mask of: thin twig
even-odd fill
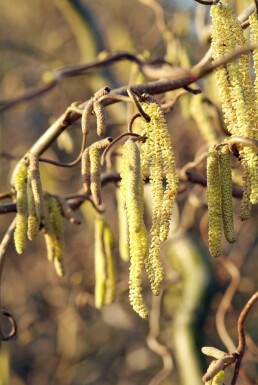
[[[238,321],[238,339],[239,341],[238,346],[235,353],[237,354],[234,374],[231,383],[231,385],[235,385],[237,380],[241,363],[245,350],[246,345],[245,334],[244,326],[246,318],[252,308],[258,299],[258,290],[248,301],[241,312]]]
[[[217,4],[221,1],[219,0],[210,0],[212,1],[205,0],[207,1],[203,0],[193,0],[203,5],[212,5]]]

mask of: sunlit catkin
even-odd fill
[[[219,160],[220,172],[221,183],[222,199],[222,209],[223,221],[224,233],[227,241],[231,243],[235,241],[235,236],[233,218],[232,192],[232,182],[231,163],[231,159],[229,149],[227,145],[220,148]]]
[[[103,237],[104,233],[105,221],[102,219],[97,218],[95,221],[95,249],[94,253],[95,269],[95,304],[96,308],[100,308],[104,305],[106,293],[106,261],[104,243]]]
[[[34,198],[36,214],[38,218],[39,221],[43,223],[44,221],[44,200],[43,193],[40,176],[39,169],[39,158],[33,154],[29,154],[29,167],[31,178],[31,185],[32,191]]]
[[[141,153],[145,172],[149,167],[150,177],[150,182],[152,190],[153,209],[151,235],[151,243],[148,257],[145,264],[150,281],[152,290],[155,295],[159,294],[161,283],[164,277],[164,273],[160,258],[160,248],[161,242],[167,239],[172,213],[172,209],[175,199],[178,186],[178,178],[175,169],[175,163],[171,140],[164,115],[162,110],[156,99],[149,95],[143,95],[143,99],[140,103],[143,110],[150,118],[150,122],[143,121],[142,126],[142,130],[145,134],[147,139],[141,148]],[[163,190],[163,176],[165,183],[165,190]]]
[[[220,174],[219,163],[219,154],[215,146],[211,146],[209,150],[207,160],[207,190],[208,212],[209,230],[208,228],[209,248],[210,252],[213,257],[217,257],[221,255],[222,247],[221,248],[222,225],[222,195]]]
[[[126,199],[126,208],[129,232],[130,254],[129,290],[129,299],[133,308],[142,318],[146,318],[148,316],[148,312],[145,306],[142,295],[142,276],[144,264],[148,251],[148,243],[147,234],[143,218],[143,195],[142,178],[140,154],[137,144],[132,140],[127,140],[123,146],[122,163],[121,177]]]
[[[126,209],[126,199],[125,195],[124,186],[123,187],[121,183],[119,187],[119,188],[116,189],[117,209],[118,216],[119,230],[119,252],[121,259],[127,262],[128,262],[130,258],[129,245],[129,234],[128,221]]]
[[[116,282],[116,275],[115,260],[113,252],[114,240],[113,236],[112,231],[109,225],[105,224],[104,228],[103,237],[104,248],[105,252],[106,266],[106,283],[105,298],[104,300],[105,304],[109,304],[113,302],[115,298]]]
[[[54,260],[53,260],[57,275],[62,276],[64,275],[63,252],[64,254],[64,228],[61,207],[57,198],[55,197],[48,197],[48,203],[50,218],[51,222],[53,226],[55,236],[54,253]]]
[[[101,162],[99,149],[93,146],[91,146],[89,150],[90,164],[90,176],[91,180],[90,184],[90,188],[94,203],[98,206],[100,206],[102,202],[101,191],[101,181],[100,177],[101,171]]]
[[[13,184],[15,189],[16,195],[16,205],[17,209],[16,222],[16,227],[14,233],[14,242],[17,253],[20,254],[23,252],[26,246],[27,230],[28,211],[27,196],[27,187],[26,183],[27,179],[27,166],[25,162],[21,162],[15,173],[13,180]]]
[[[28,222],[27,235],[29,240],[34,240],[37,235],[39,231],[39,221],[36,212],[34,197],[32,190],[31,181],[31,172],[32,171],[28,170],[27,177],[27,191],[28,211]]]

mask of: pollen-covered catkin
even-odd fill
[[[118,187],[116,190],[117,208],[119,227],[119,252],[120,256],[123,261],[127,262],[130,260],[129,243],[129,234],[128,221],[126,209],[126,201],[124,187],[121,182],[119,189]]]
[[[44,200],[43,193],[40,176],[39,169],[39,158],[33,154],[29,154],[29,167],[31,178],[31,185],[32,191],[34,198],[36,214],[38,218],[38,219],[42,224],[44,221]]]
[[[126,199],[126,208],[129,232],[130,252],[129,292],[129,296],[130,302],[133,308],[142,318],[146,318],[148,316],[148,312],[144,303],[142,293],[142,276],[144,263],[148,253],[148,244],[147,233],[143,219],[143,195],[142,178],[140,152],[136,143],[132,140],[127,140],[123,146],[122,163],[121,177]]]
[[[162,110],[156,99],[149,95],[143,95],[143,99],[140,103],[143,110],[150,118],[150,122],[143,121],[142,126],[142,130],[145,134],[147,138],[141,149],[141,154],[145,173],[149,167],[150,175],[150,182],[152,190],[153,209],[151,233],[151,243],[149,253],[145,263],[152,290],[155,295],[159,294],[161,282],[163,281],[164,273],[160,258],[160,248],[161,242],[167,239],[171,218],[172,210],[178,187],[178,178],[175,168],[175,163],[171,140],[164,115]],[[163,192],[163,174],[165,181],[165,189]]]
[[[220,148],[219,162],[220,170],[221,183],[222,199],[222,209],[223,223],[224,233],[227,241],[231,243],[235,241],[235,236],[233,218],[232,192],[232,181],[231,162],[230,153],[227,145]]]
[[[62,277],[64,274],[64,265],[63,261],[64,245],[64,228],[61,207],[57,198],[52,196],[48,198],[48,203],[50,218],[50,220],[53,226],[55,236],[54,251],[54,258],[53,260],[57,275]]]
[[[208,228],[209,248],[210,252],[213,257],[217,257],[221,255],[222,248],[221,244],[222,230],[222,197],[221,184],[219,164],[219,154],[215,146],[211,146],[209,150],[207,160],[207,190],[208,212],[209,230]]]
[[[101,191],[101,181],[100,177],[101,171],[101,162],[99,149],[93,146],[91,146],[89,150],[90,164],[90,173],[91,179],[90,188],[92,195],[94,203],[98,206],[100,206],[102,202]]]
[[[20,254],[23,252],[26,246],[27,228],[28,214],[27,191],[27,166],[25,162],[22,162],[17,169],[13,178],[13,183],[16,193],[16,204],[17,210],[16,221],[16,225],[14,233],[14,242],[17,253]]]
[[[38,218],[36,214],[36,211],[34,197],[32,190],[31,181],[31,172],[32,171],[28,170],[27,177],[27,192],[28,212],[28,222],[27,235],[29,240],[34,240],[37,235],[39,231],[39,223],[40,225]]]
[[[116,276],[115,259],[113,253],[114,238],[113,237],[112,231],[109,225],[105,224],[104,228],[103,237],[104,248],[105,252],[106,264],[106,285],[105,298],[104,300],[105,304],[110,304],[114,301],[115,297],[116,281]]]
[[[106,258],[105,254],[104,241],[103,237],[104,233],[105,222],[103,219],[97,218],[95,221],[95,249],[94,253],[95,269],[95,304],[96,308],[100,308],[104,305],[106,293]]]

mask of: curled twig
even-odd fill
[[[239,158],[239,150],[238,152],[237,144],[241,144],[252,147],[258,149],[258,140],[251,138],[239,136],[231,136],[227,141],[228,146],[231,153],[238,158]]]

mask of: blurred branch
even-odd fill
[[[149,385],[159,385],[162,381],[166,379],[171,372],[173,368],[173,362],[171,354],[168,349],[165,345],[160,343],[157,339],[159,335],[160,331],[160,327],[159,325],[161,309],[163,295],[164,293],[164,287],[162,287],[160,295],[156,296],[152,295],[152,303],[151,310],[150,319],[149,323],[150,329],[149,333],[147,337],[147,343],[148,347],[162,358],[163,362],[163,368],[153,377],[149,383]]]
[[[236,291],[239,285],[240,279],[240,275],[239,271],[235,265],[228,258],[220,257],[219,261],[231,276],[231,281],[226,291],[223,296],[216,313],[216,324],[218,333],[222,341],[226,347],[229,352],[233,351],[237,348],[229,335],[225,325],[225,315],[231,305],[231,302]]]

